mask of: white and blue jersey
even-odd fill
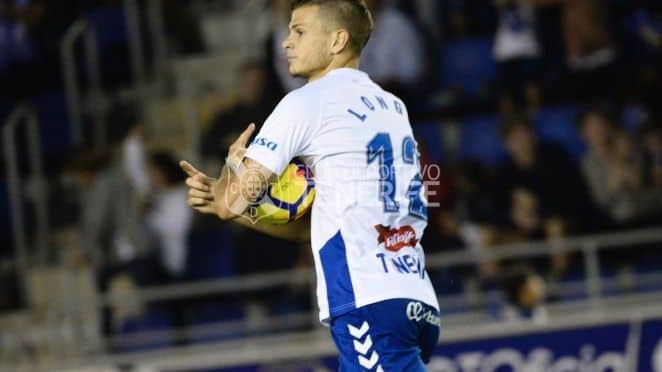
[[[279,103],[247,150],[245,155],[280,175],[292,158],[299,157],[314,173],[316,194],[311,213],[311,240],[317,275],[317,295],[321,321],[328,326],[332,319],[364,306],[391,299],[409,299],[419,301],[438,311],[437,299],[425,269],[425,257],[420,241],[427,223],[427,204],[421,179],[417,148],[405,105],[399,98],[382,89],[360,70],[345,68],[331,71],[325,76],[290,93]]]

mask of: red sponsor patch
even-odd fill
[[[416,237],[416,232],[409,224],[396,229],[389,226],[385,226],[380,224],[374,226],[378,233],[378,243],[384,243],[384,248],[392,252],[396,252],[403,248],[408,246],[415,247],[418,241]]]

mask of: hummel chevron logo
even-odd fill
[[[356,340],[353,340],[353,345],[358,355],[359,364],[364,368],[371,370],[376,366],[377,366],[376,372],[383,372],[382,366],[378,364],[379,360],[379,354],[374,350],[369,354],[373,345],[372,337],[367,333],[370,328],[368,323],[364,321],[359,329],[358,328],[349,324],[347,325],[350,335]],[[361,340],[365,335],[365,339],[361,342]]]
[[[350,324],[347,325],[348,327],[349,332],[351,336],[358,339],[362,338],[365,333],[369,330],[369,326],[367,322],[365,320],[359,329],[355,327]]]
[[[376,365],[379,360],[379,356],[377,352],[373,351],[369,359],[361,355],[358,356],[359,364],[363,367],[367,369],[371,369]]]
[[[354,340],[353,342],[355,350],[359,353],[365,355],[367,355],[368,351],[369,351],[373,344],[370,335],[368,335],[363,343],[361,343],[358,341]]]

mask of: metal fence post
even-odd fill
[[[161,0],[150,0],[148,4],[148,22],[153,43],[154,51],[154,60],[153,75],[156,82],[160,94],[165,94],[165,81],[167,54],[167,44],[164,27],[163,12]]]
[[[19,284],[22,291],[26,290],[24,281],[27,275],[28,258],[24,216],[22,200],[22,182],[19,170],[18,153],[15,138],[18,125],[24,122],[27,128],[28,151],[32,176],[34,181],[34,198],[36,215],[37,231],[36,240],[39,260],[42,264],[46,262],[49,242],[49,225],[48,216],[47,189],[42,164],[38,121],[35,111],[28,106],[23,105],[14,110],[6,122],[3,129],[3,138],[5,155],[12,221],[12,230],[14,245],[14,253],[20,276]]]
[[[71,126],[71,140],[74,145],[80,145],[83,139],[82,120],[81,95],[78,86],[75,62],[75,52],[73,46],[78,37],[83,34],[87,27],[87,23],[83,18],[74,22],[65,33],[60,46],[60,55],[62,62],[63,75]]]
[[[39,262],[43,265],[47,263],[50,232],[48,205],[48,190],[42,163],[41,142],[37,116],[35,110],[29,109],[26,112],[27,137],[32,179],[34,182],[34,195],[37,229],[37,242]]]
[[[129,42],[131,62],[131,66],[133,77],[141,92],[141,98],[144,98],[143,93],[145,81],[145,74],[144,59],[142,41],[142,34],[140,24],[139,10],[136,0],[124,0],[125,13],[127,20],[127,30]]]
[[[105,102],[103,95],[102,81],[98,53],[98,45],[96,35],[96,31],[91,27],[87,27],[83,37],[84,39],[86,62],[86,72],[87,72],[90,86],[88,95],[89,97],[89,102],[94,124],[94,138],[96,147],[104,149],[107,145],[105,126],[105,115],[106,111]]]
[[[592,241],[589,241],[583,244],[582,250],[584,257],[584,261],[586,273],[586,284],[589,298],[593,301],[594,306],[599,306],[602,298],[602,289],[598,253],[598,247],[596,243]]]

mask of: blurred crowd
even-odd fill
[[[567,236],[659,225],[662,221],[662,128],[659,93],[662,81],[662,7],[656,0],[496,0],[492,1],[436,0],[403,1],[367,0],[375,19],[375,29],[360,63],[375,81],[402,97],[408,106],[424,165],[439,164],[441,176],[431,180],[429,201],[441,206],[429,210],[429,224],[422,243],[428,253],[456,250],[479,252],[504,244],[544,239],[555,244]],[[53,203],[58,218],[57,247],[76,252],[67,256],[71,265],[91,265],[97,273],[99,288],[105,291],[128,285],[146,286],[310,266],[308,247],[300,247],[194,215],[187,205],[177,154],[148,146],[139,107],[118,103],[111,109],[106,127],[111,145],[103,153],[91,146],[73,149],[54,169]],[[15,1],[0,1],[0,89],[2,99],[10,100],[61,87],[56,45],[65,28],[81,14],[96,15],[103,8],[118,10],[119,1]],[[288,0],[268,1],[271,25],[261,53],[244,61],[238,71],[239,85],[205,124],[200,140],[203,163],[216,166],[223,161],[229,144],[250,122],[262,123],[282,96],[305,83],[287,74],[287,60],[280,45],[287,32]],[[438,288],[478,286],[502,288],[509,306],[501,316],[532,316],[544,300],[544,284],[563,280],[581,271],[581,257],[560,253],[544,259],[489,262],[449,273],[461,283],[447,281],[448,272],[431,272]],[[503,152],[488,159],[457,156],[445,148],[443,157],[436,156],[439,141],[422,132],[423,124],[434,123],[447,148],[462,147],[463,141],[453,141],[452,130],[476,114],[493,117]],[[183,2],[163,1],[169,49],[173,55],[205,53],[205,46],[195,18]],[[256,312],[273,314],[310,308],[310,290],[300,287],[236,298],[224,297],[216,300],[237,305],[249,317]],[[557,123],[581,141],[580,151],[549,139],[536,124],[541,111],[560,105],[576,107],[569,121]],[[104,60],[104,79],[115,83],[130,80],[128,64]],[[626,270],[642,257],[620,253],[604,257],[605,263]],[[104,54],[126,62],[126,41],[112,41]],[[190,311],[176,305],[172,322],[182,325],[191,317]],[[106,331],[111,332],[112,314],[106,315]]]

